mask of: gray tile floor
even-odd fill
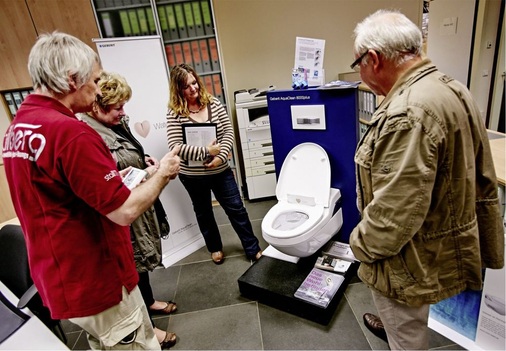
[[[167,316],[154,316],[156,327],[177,333],[178,341],[172,350],[389,350],[388,345],[370,333],[362,324],[362,315],[366,312],[375,312],[370,292],[367,287],[356,278],[352,280],[332,319],[328,325],[321,325],[240,296],[237,280],[252,264],[245,256],[239,241],[221,208],[216,205],[215,212],[221,231],[226,257],[225,262],[218,266],[212,262],[206,248],[202,248],[167,269],[157,269],[150,276],[156,300],[173,300],[178,303],[177,313]],[[261,243],[262,249],[267,246],[261,235],[261,221],[267,211],[275,204],[275,200],[245,202],[255,232]],[[85,333],[69,322],[63,321],[64,329],[67,335],[69,348],[76,350],[85,350],[89,349]],[[436,350],[463,350],[463,348],[432,330],[430,336],[430,348]]]

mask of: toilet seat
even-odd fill
[[[313,143],[302,143],[293,148],[286,157],[281,169],[276,189],[277,204],[267,213],[262,222],[262,231],[272,238],[281,239],[293,238],[306,234],[319,224],[323,217],[328,211],[331,188],[330,187],[331,170],[328,155],[322,147]],[[308,216],[307,220],[290,230],[274,228],[274,224],[281,215],[300,212]]]
[[[302,206],[299,204],[292,204],[284,202],[278,202],[275,206],[270,209],[262,221],[262,231],[269,233],[270,236],[285,239],[292,238],[298,236],[302,233],[305,233],[314,227],[320,220],[324,212],[324,207],[316,205],[314,206]],[[286,213],[292,213],[295,212],[301,212],[307,215],[308,219],[300,225],[290,230],[277,230],[273,225],[278,217]],[[266,227],[263,226],[265,222]]]
[[[299,257],[306,257],[312,255],[338,232],[342,226],[343,221],[342,210],[338,204],[341,195],[339,189],[332,188],[329,203],[332,205],[323,209],[323,213],[320,219],[315,222],[313,227],[306,231],[300,230],[292,231],[289,238],[286,232],[282,238],[283,232],[273,232],[271,219],[276,217],[274,213],[279,214],[281,210],[277,210],[273,211],[274,207],[268,212],[268,218],[264,218],[262,222],[262,233],[265,240],[271,245],[264,251],[264,255],[290,262],[296,263]],[[283,208],[284,204],[280,204],[278,208]],[[295,209],[300,210],[300,208]]]

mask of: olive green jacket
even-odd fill
[[[355,255],[361,262],[358,275],[367,285],[386,296],[414,306],[437,302],[467,289],[478,290],[482,288],[482,267],[501,268],[504,263],[504,232],[500,212],[496,178],[487,133],[478,108],[466,87],[438,71],[429,60],[425,59],[405,73],[395,84],[372,118],[371,125],[360,141],[355,155],[358,203],[362,218],[350,236],[350,245]]]
[[[169,234],[169,226],[161,204],[158,199],[156,203],[131,224],[130,229],[136,267],[138,272],[152,271],[155,268],[160,265],[162,251],[161,238]],[[85,114],[80,114],[79,118],[88,124],[99,133],[109,148],[120,170],[131,166],[142,169],[146,168],[145,155],[142,147],[138,141],[133,137],[128,126],[128,117],[125,117],[122,124],[111,128],[105,126],[91,117]]]

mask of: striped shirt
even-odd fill
[[[220,158],[223,162],[220,166],[213,168],[207,168],[203,166],[188,166],[188,160],[199,161],[205,162],[207,150],[205,146],[188,145],[183,143],[183,136],[182,125],[196,123],[187,116],[178,115],[170,108],[167,114],[167,135],[169,150],[180,144],[181,148],[179,155],[182,161],[180,173],[187,175],[204,175],[217,174],[222,172],[229,167],[228,161],[228,157],[231,153],[234,141],[234,131],[225,108],[217,98],[213,97],[207,108],[209,114],[207,123],[214,123],[217,127],[217,143],[220,143],[220,153],[214,157]]]

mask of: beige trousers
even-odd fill
[[[428,350],[428,324],[429,309],[430,305],[426,304],[419,307],[414,307],[403,304],[394,299],[388,298],[378,293],[371,289],[374,301],[380,318],[383,323],[388,338],[388,342],[391,350]]]
[[[129,294],[124,286],[123,289],[123,299],[119,304],[108,309],[98,314],[91,316],[69,319],[72,323],[76,324],[88,333],[88,341],[92,350],[160,350],[160,346],[155,334],[145,305],[138,287],[135,287]]]

